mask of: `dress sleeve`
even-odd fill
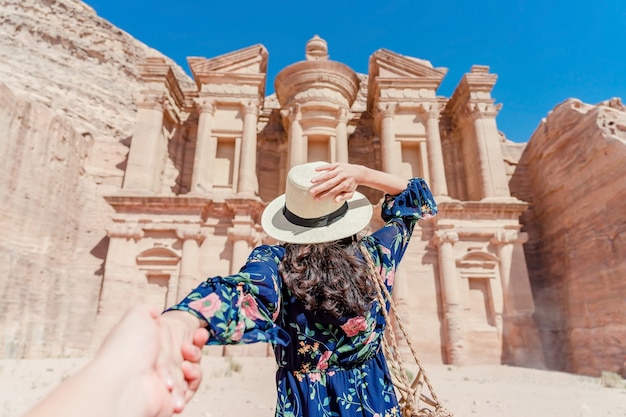
[[[179,303],[167,309],[187,311],[205,322],[210,335],[207,345],[217,345],[262,342],[287,345],[289,341],[289,335],[274,323],[280,312],[282,282],[279,276],[278,267],[285,250],[278,246],[263,245],[253,250],[246,263],[238,273],[227,277],[213,277],[203,282]]]
[[[391,289],[393,282],[396,268],[403,256],[415,226],[418,220],[432,218],[437,212],[437,205],[428,186],[422,178],[415,178],[410,180],[406,189],[401,193],[395,196],[385,195],[382,207],[381,216],[386,223],[383,227],[364,240],[366,246],[376,264],[384,278],[388,288]]]

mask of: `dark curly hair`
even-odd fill
[[[364,315],[369,309],[376,296],[375,288],[368,276],[368,270],[367,263],[355,254],[359,251],[359,243],[354,236],[342,240],[324,243],[312,244],[282,244],[287,250],[279,267],[284,283],[295,296],[302,301],[306,310],[322,313],[335,318],[346,316]]]

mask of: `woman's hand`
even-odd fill
[[[363,174],[364,166],[345,163],[333,163],[315,168],[320,174],[311,180],[314,186],[309,190],[316,200],[330,197],[334,199],[337,203],[348,200],[354,195],[354,192],[360,183]]]
[[[162,378],[172,395],[175,405],[174,412],[180,412],[191,398],[198,388],[201,380],[201,371],[200,367],[201,349],[208,339],[208,331],[200,326],[199,320],[189,313],[182,311],[171,311],[162,315],[159,319],[160,350],[157,360],[157,368]]]

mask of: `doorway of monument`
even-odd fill
[[[180,257],[177,253],[166,247],[154,247],[140,253],[136,259],[138,268],[146,278],[143,284],[143,302],[147,304],[152,305],[159,309],[164,309],[176,302],[176,297],[179,271]]]
[[[498,266],[499,262],[498,258],[489,253],[481,251],[469,251],[457,264],[461,278],[461,299],[463,311],[463,336],[467,346],[467,357],[471,362],[473,358],[481,358],[481,362],[499,364],[501,360],[502,338],[502,300],[503,296],[500,283],[499,270]]]

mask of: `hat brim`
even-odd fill
[[[328,242],[341,239],[355,234],[365,228],[370,222],[373,210],[371,203],[364,195],[355,191],[353,197],[347,201],[348,207],[347,213],[341,218],[329,225],[321,227],[307,227],[296,225],[287,220],[283,214],[283,208],[285,204],[285,194],[281,195],[268,204],[262,215],[261,224],[266,234],[281,242],[301,244],[318,243]]]

